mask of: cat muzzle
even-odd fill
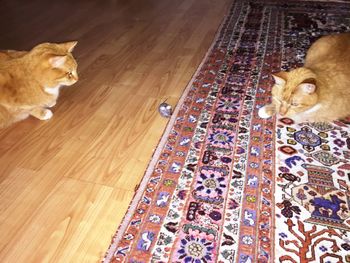
[[[279,113],[281,116],[285,116],[287,114],[288,110],[288,108],[284,106],[281,106],[279,112]]]

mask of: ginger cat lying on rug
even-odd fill
[[[272,103],[263,107],[259,111],[260,118],[268,118],[277,113],[283,116],[288,117],[297,122],[308,122],[331,121],[343,118],[350,115],[350,33],[344,33],[342,34],[332,35],[323,37],[317,40],[308,50],[304,66],[287,72],[281,72],[274,74],[275,84],[272,89]]]
[[[77,64],[71,53],[78,42],[69,42],[61,44],[45,43],[36,46],[30,51],[0,51],[0,127],[5,127],[15,122],[26,118],[31,115],[41,120],[46,120],[52,118],[52,112],[48,108],[53,107],[56,103],[59,93],[60,86],[69,86],[73,84],[78,80],[77,69]]]

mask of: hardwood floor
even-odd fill
[[[87,0],[68,1],[64,0],[55,2],[42,0],[20,1],[0,1],[0,49],[27,50],[40,42],[58,42],[78,40],[78,45],[73,52],[78,62],[80,79],[76,84],[63,90],[57,104],[53,109],[54,117],[46,122],[30,118],[0,131],[0,262],[98,262],[102,259],[134,193],[134,188],[139,182],[167,123],[157,112],[158,105],[166,99],[174,106],[197,68],[211,43],[218,27],[229,7],[229,0],[147,0],[141,1],[113,0],[99,1]]]

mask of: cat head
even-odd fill
[[[60,44],[54,43],[43,43],[36,46],[30,51],[28,55],[30,58],[30,63],[33,74],[37,81],[44,87],[70,86],[77,82],[78,78],[77,67],[77,63],[72,54],[72,52],[77,43],[75,40],[71,42],[61,43]]]
[[[272,103],[275,107],[275,112],[280,114],[280,115],[292,118],[296,115],[309,109],[316,104],[318,100],[316,75],[309,69],[301,67],[288,72],[284,71],[279,72],[272,75],[275,81],[275,83],[272,89]]]

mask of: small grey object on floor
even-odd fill
[[[164,117],[169,118],[172,114],[172,106],[165,102],[164,102],[159,105],[158,110],[161,116]]]

